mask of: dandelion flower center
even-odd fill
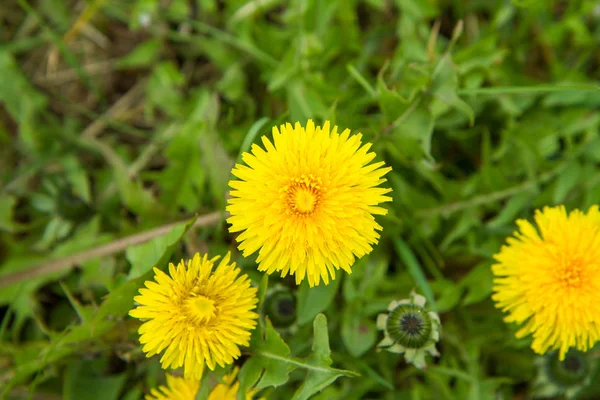
[[[284,194],[288,208],[286,211],[287,214],[293,214],[303,216],[309,215],[314,212],[318,205],[323,191],[322,182],[320,178],[315,178],[312,174],[306,175],[303,174],[298,178],[291,179],[289,184],[283,187]]]
[[[583,278],[585,267],[580,259],[575,259],[567,261],[567,262],[562,273],[562,280],[565,286],[570,287],[577,288],[581,286]]]
[[[422,321],[414,315],[407,315],[402,318],[400,322],[402,329],[411,335],[419,334],[422,328]]]
[[[211,319],[215,317],[216,311],[215,302],[207,297],[200,295],[196,295],[192,292],[192,296],[185,301],[185,308],[190,319],[196,324],[207,323],[211,321]]]

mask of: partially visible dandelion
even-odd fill
[[[532,333],[533,339],[531,347],[536,353],[543,354],[550,350],[559,350],[559,360],[563,360],[570,347],[587,352],[600,338],[600,244],[600,213],[597,206],[590,207],[587,214],[576,209],[568,215],[563,205],[535,211],[535,220],[537,227],[525,220],[517,220],[518,230],[494,257],[498,263],[491,267],[495,277],[492,297],[497,307],[508,313],[504,320],[522,325],[516,336],[520,338]]]
[[[169,276],[155,267],[155,281],[145,281],[146,288],[140,289],[140,295],[133,298],[140,305],[128,313],[133,317],[147,320],[139,327],[140,339],[147,357],[160,353],[164,350],[161,362],[163,369],[184,367],[184,376],[189,379],[200,379],[205,365],[212,370],[217,365],[224,366],[231,363],[240,356],[239,346],[249,346],[250,332],[255,326],[258,315],[253,310],[257,304],[256,289],[252,288],[249,278],[236,267],[235,263],[229,264],[230,254],[228,253],[213,271],[213,266],[218,257],[209,260],[207,254],[202,257],[197,253],[185,266],[183,260],[176,268],[173,264],[169,265]]]
[[[223,382],[216,385],[210,393],[207,400],[236,400],[240,385],[239,381],[236,380],[237,373],[239,372],[239,368],[235,367],[231,373],[223,377]],[[259,391],[256,390],[250,390],[245,395],[245,400],[252,400],[254,395]]]
[[[384,339],[378,344],[379,348],[395,353],[404,354],[405,360],[420,369],[426,368],[425,356],[427,352],[433,356],[440,356],[435,346],[439,340],[441,323],[438,314],[425,309],[426,299],[422,296],[412,292],[409,298],[398,301],[394,300],[388,306],[388,313],[378,315],[377,322],[377,328],[384,331]]]
[[[385,182],[384,175],[392,169],[381,162],[371,163],[376,154],[369,151],[371,144],[361,144],[362,134],[351,135],[348,129],[338,134],[336,125],[331,130],[329,120],[320,128],[310,119],[304,129],[299,123],[282,125],[279,130],[273,126],[273,143],[263,135],[262,140],[265,150],[257,145],[252,146],[252,153],[243,153],[242,158],[246,165],[236,165],[232,172],[238,179],[229,181],[231,189],[227,210],[232,215],[228,220],[231,232],[241,232],[237,237],[239,248],[246,257],[258,251],[258,269],[271,274],[277,271],[283,276],[293,274],[298,285],[306,278],[311,287],[335,278],[336,270],[341,269],[349,273],[356,259],[372,252],[372,246],[378,242],[381,227],[375,220],[374,215],[385,215],[388,211],[378,205],[393,200],[387,195],[392,189],[377,187]]]
[[[199,381],[194,379],[193,380],[189,380],[170,374],[166,374],[167,386],[162,385],[157,388],[151,389],[151,392],[145,396],[145,400],[193,400],[195,399],[200,386]]]

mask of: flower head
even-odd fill
[[[156,388],[151,389],[151,393],[145,396],[145,400],[194,400],[199,389],[199,381],[194,379],[189,380],[170,374],[166,374],[167,386],[159,386],[157,390]]]
[[[563,206],[545,208],[535,213],[537,228],[525,220],[517,220],[519,231],[514,234],[494,257],[499,262],[491,267],[494,274],[494,298],[497,307],[508,313],[504,320],[524,325],[515,335],[520,338],[533,333],[532,349],[541,355],[550,349],[559,351],[559,357],[562,361],[569,348],[575,347],[585,352],[600,338],[600,327],[597,322],[600,318],[600,213],[597,206],[591,207],[587,214],[576,209],[568,215]]]
[[[412,292],[410,298],[398,301],[394,300],[388,306],[389,313],[377,315],[377,328],[384,331],[384,338],[377,346],[390,352],[404,354],[406,362],[411,363],[420,369],[426,368],[425,357],[426,353],[436,356],[440,355],[435,346],[440,337],[440,320],[438,314],[425,309],[426,299],[422,296],[418,295]]]
[[[257,304],[256,289],[251,287],[251,283],[246,274],[240,275],[240,269],[236,267],[235,263],[229,264],[229,252],[221,261],[217,268],[212,270],[217,257],[209,260],[207,254],[202,257],[197,253],[185,266],[182,260],[176,268],[173,264],[168,265],[170,276],[155,268],[155,281],[145,281],[146,288],[140,289],[140,295],[133,298],[140,305],[135,309],[130,311],[129,315],[146,320],[139,328],[140,342],[144,345],[143,350],[149,357],[165,350],[161,360],[163,369],[184,367],[184,374],[186,378],[200,379],[205,364],[212,370],[217,364],[221,366],[232,363],[240,354],[239,345],[249,346],[250,330],[255,328],[257,315],[253,310]]]
[[[223,377],[223,383],[220,383],[215,386],[210,393],[207,400],[236,400],[240,384],[236,379],[237,373],[239,372],[239,368],[235,367],[233,371]],[[246,393],[245,398],[247,400],[252,400],[254,395],[258,390],[251,390]]]
[[[245,257],[258,251],[258,269],[269,274],[279,270],[282,276],[295,275],[297,285],[306,277],[311,287],[335,278],[335,271],[340,268],[349,273],[356,258],[369,253],[378,241],[381,227],[375,220],[374,215],[384,215],[388,212],[378,204],[392,200],[386,195],[391,189],[377,187],[386,181],[383,177],[391,168],[383,168],[384,162],[371,163],[376,154],[369,151],[371,144],[361,145],[361,134],[351,136],[348,129],[339,134],[335,125],[332,130],[328,121],[321,127],[316,127],[311,119],[304,128],[298,123],[293,127],[289,123],[273,130],[273,143],[263,135],[262,140],[265,150],[254,144],[250,153],[244,153],[242,159],[246,165],[236,165],[232,172],[239,179],[228,182],[233,189],[227,207],[231,232],[241,232],[237,239]]]

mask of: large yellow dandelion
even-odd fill
[[[217,365],[224,366],[240,356],[239,346],[249,346],[250,331],[255,328],[257,315],[253,310],[257,304],[256,289],[251,287],[251,283],[246,274],[240,275],[240,269],[236,267],[235,263],[229,264],[230,254],[228,253],[213,272],[213,266],[218,257],[209,260],[207,254],[202,257],[198,254],[185,266],[183,261],[176,267],[172,264],[168,265],[170,276],[155,268],[155,282],[147,281],[134,300],[140,305],[128,313],[133,317],[147,320],[139,327],[140,341],[148,357],[165,351],[161,359],[163,369],[184,367],[184,376],[188,379],[200,379],[205,364],[212,370]]]
[[[600,338],[600,213],[597,206],[591,207],[586,214],[576,209],[568,215],[562,205],[536,211],[535,218],[537,228],[525,220],[516,221],[520,229],[494,257],[499,262],[492,267],[495,278],[493,299],[497,302],[496,306],[508,313],[504,321],[524,324],[517,333],[517,338],[533,334],[532,350],[541,355],[550,349],[558,349],[561,361],[570,347],[575,347],[582,351],[589,350]]]
[[[187,380],[182,377],[175,376],[170,374],[166,374],[167,386],[161,386],[157,389],[151,389],[151,393],[145,396],[145,400],[195,400],[200,385],[198,380]]]
[[[330,277],[335,280],[335,271],[340,268],[349,273],[355,260],[372,251],[372,246],[378,242],[380,226],[373,215],[385,215],[387,210],[377,205],[393,200],[386,195],[391,189],[377,187],[387,180],[382,177],[391,170],[381,162],[371,163],[376,154],[369,151],[371,143],[361,145],[361,134],[351,135],[348,129],[339,134],[335,125],[331,131],[328,120],[322,127],[316,127],[310,119],[305,128],[298,123],[293,127],[289,123],[273,130],[273,143],[263,135],[264,151],[259,145],[252,145],[251,153],[244,153],[241,158],[246,165],[236,165],[232,172],[239,180],[230,180],[231,196],[227,210],[231,215],[228,220],[231,232],[241,232],[236,238],[245,257],[258,251],[258,269],[270,274],[279,270],[283,276],[294,274],[298,285],[306,276],[310,286],[318,285],[322,279],[326,285]]]

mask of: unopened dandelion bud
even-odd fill
[[[296,300],[294,294],[289,289],[282,286],[277,286],[272,289],[269,289],[266,295],[264,307],[265,314],[269,317],[274,326],[283,328],[288,327],[293,324],[296,319]]]
[[[378,344],[379,348],[395,353],[404,354],[406,362],[411,363],[421,369],[426,368],[425,355],[428,353],[433,356],[439,355],[435,345],[439,340],[441,326],[438,314],[425,308],[426,298],[413,292],[408,299],[398,301],[394,300],[388,305],[388,313],[378,315],[377,322],[377,328],[384,331],[384,339]]]
[[[557,352],[551,352],[539,358],[535,361],[537,368],[537,376],[533,384],[533,397],[540,398],[544,398],[561,396],[570,399],[576,398],[581,391],[590,385],[598,364],[597,359],[584,353],[574,350],[570,350],[565,356],[564,360],[560,360]]]

